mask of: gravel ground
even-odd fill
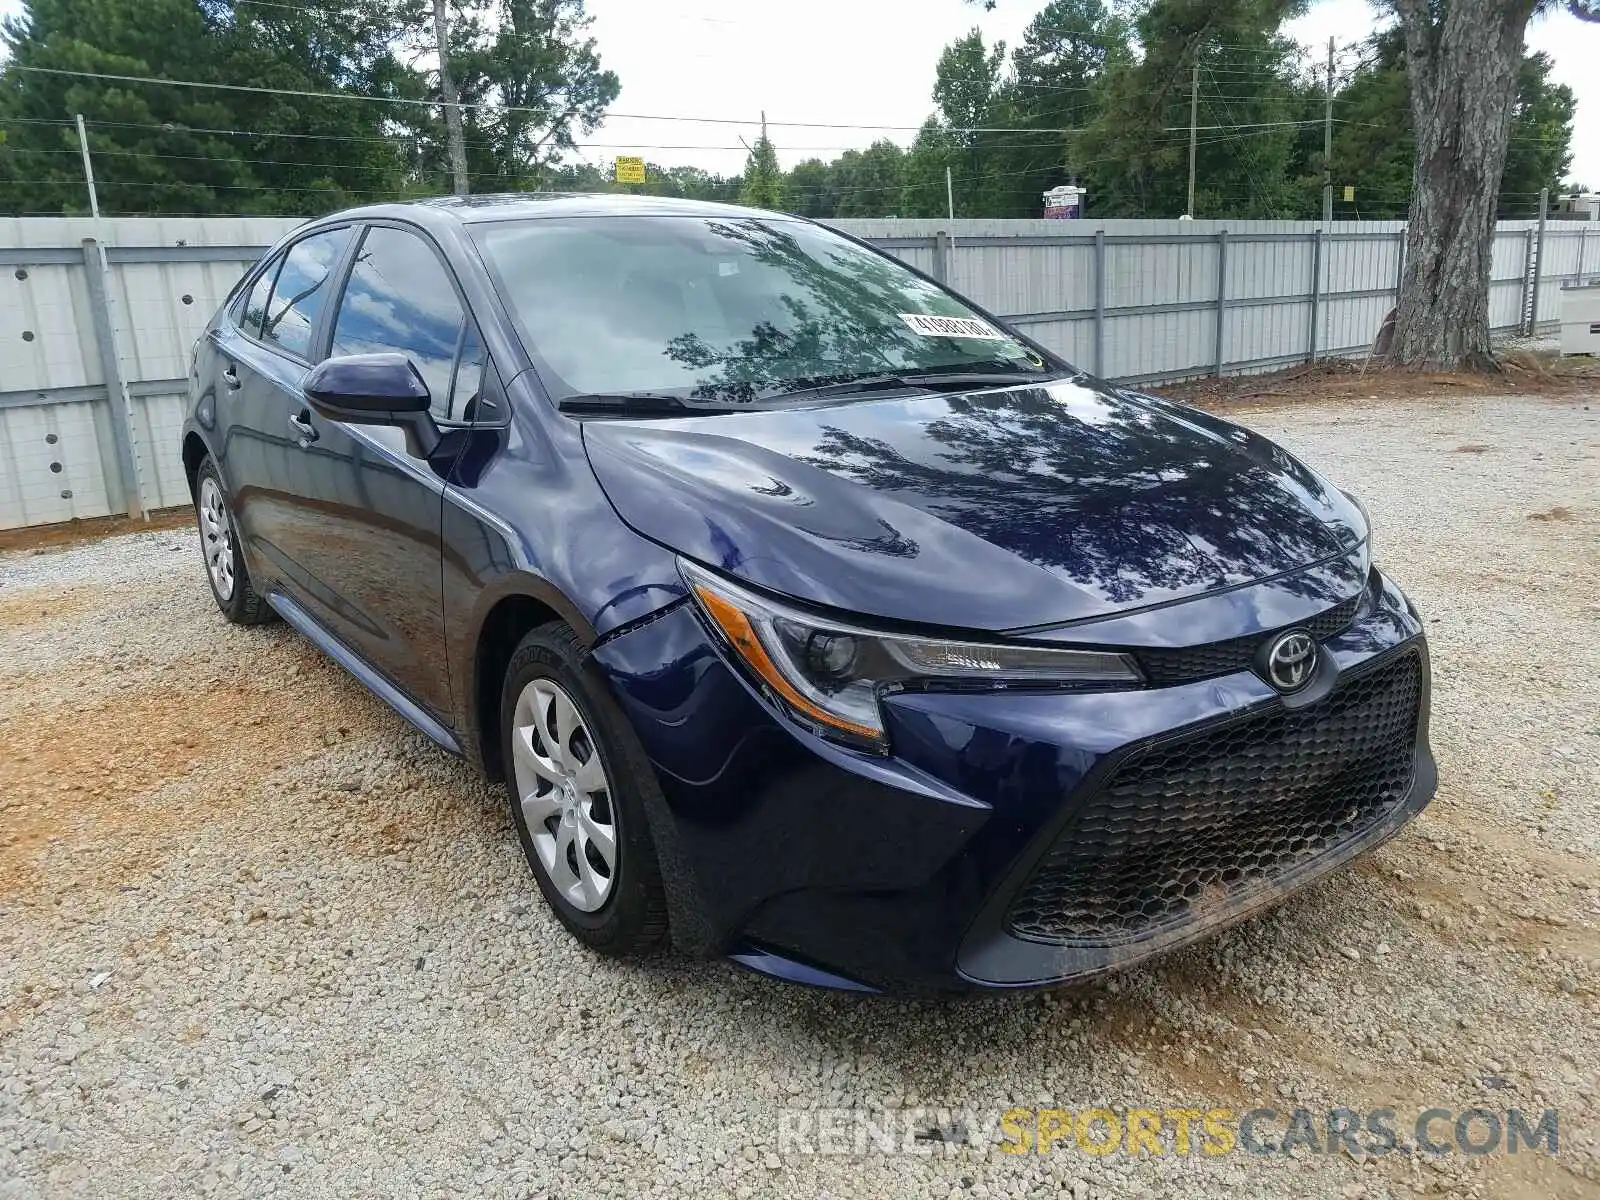
[[[1379,532],[1378,555],[1428,615],[1434,655],[1440,799],[1403,837],[1262,919],[1100,985],[1048,993],[917,1003],[796,991],[715,963],[610,964],[579,951],[546,912],[520,858],[502,796],[428,744],[283,626],[238,631],[213,611],[192,533],[159,531],[0,557],[0,1199],[66,1196],[952,1196],[1600,1196],[1596,1127],[1600,1005],[1600,403],[1570,396],[1323,403],[1230,412],[1284,441],[1369,501]],[[806,1155],[778,1145],[782,1114],[818,1107],[937,1106],[994,1115],[1011,1106],[1086,1106],[1139,1107],[1559,1108],[1560,1154],[1431,1157],[1419,1154],[1087,1155],[1069,1143],[1042,1157],[918,1142],[929,1154]]]

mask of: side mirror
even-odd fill
[[[318,364],[307,376],[301,388],[312,408],[323,416],[348,423],[394,426],[405,429],[409,448],[421,458],[431,456],[442,436],[430,413],[431,396],[428,388],[410,357],[396,351],[331,357]]]

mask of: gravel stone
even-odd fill
[[[835,995],[784,987],[717,962],[612,963],[579,950],[546,911],[518,850],[502,792],[433,747],[283,625],[235,630],[214,612],[193,534],[149,531],[0,560],[0,1200],[66,1197],[664,1197],[668,1196],[1127,1197],[1594,1196],[1600,1184],[1594,1080],[1600,1073],[1600,413],[1586,398],[1485,397],[1233,409],[1365,499],[1376,520],[1378,557],[1418,604],[1430,629],[1439,799],[1412,828],[1368,858],[1257,920],[1112,980],[1056,993],[917,1000]],[[779,1145],[784,1114],[926,1106],[920,1129],[954,1129],[940,1109],[998,1115],[1010,1107],[1292,1107],[1561,1109],[1561,1155],[1448,1156],[1082,1154],[1070,1140],[1048,1155],[1011,1156],[956,1135],[915,1142],[916,1153],[796,1154]]]

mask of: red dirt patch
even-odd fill
[[[119,534],[187,528],[194,520],[193,512],[187,507],[158,510],[142,520],[121,516],[82,519],[47,525],[0,530],[0,552],[63,547]]]
[[[188,797],[181,803],[153,808],[139,799],[145,793],[186,775],[202,762],[235,761],[244,776],[288,762],[304,745],[306,705],[260,677],[243,661],[233,677],[200,685],[149,686],[112,692],[79,702],[16,712],[0,722],[0,893],[25,888],[38,876],[38,854],[45,841],[60,837],[75,843],[120,839],[130,843],[153,834],[168,835],[212,818],[226,796]]]
[[[1279,401],[1320,400],[1430,400],[1461,396],[1522,394],[1569,396],[1600,391],[1600,360],[1547,358],[1513,351],[1502,357],[1503,372],[1496,374],[1421,372],[1370,366],[1363,372],[1360,361],[1336,360],[1292,367],[1276,373],[1199,379],[1152,386],[1159,394],[1206,409],[1224,409],[1237,403],[1258,406]]]

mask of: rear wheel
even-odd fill
[[[503,686],[501,710],[502,747],[512,814],[526,858],[545,899],[566,928],[590,949],[616,956],[643,956],[663,946],[668,928],[664,893],[645,812],[645,795],[659,786],[637,738],[580,645],[565,625],[549,624],[528,633],[512,657]]]
[[[254,590],[239,547],[229,501],[213,460],[208,455],[200,465],[196,479],[196,510],[202,553],[212,593],[221,612],[232,623],[246,625],[262,624],[273,619],[274,611]]]

